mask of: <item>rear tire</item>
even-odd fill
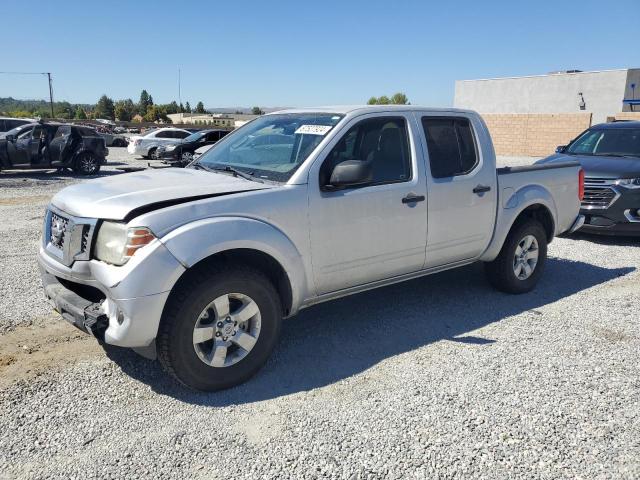
[[[76,159],[74,163],[73,171],[78,174],[83,175],[91,175],[95,174],[99,172],[101,166],[99,160],[95,155],[90,152],[84,152],[79,155]]]
[[[195,271],[172,292],[162,317],[156,341],[158,357],[165,370],[183,385],[201,391],[214,391],[229,388],[244,382],[252,376],[263,366],[276,344],[280,333],[282,311],[278,293],[270,281],[261,272],[242,265],[221,265]],[[246,306],[245,315],[253,315],[243,322],[242,311]],[[219,306],[226,303],[227,311]]]
[[[547,235],[542,225],[537,220],[529,219],[515,226],[508,235],[498,256],[494,261],[485,263],[485,273],[491,285],[498,290],[513,294],[520,294],[528,292],[535,288],[545,267],[547,256]]]

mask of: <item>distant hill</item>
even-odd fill
[[[232,114],[238,112],[245,114],[251,114],[252,107],[210,107],[205,110],[210,113],[219,113]],[[268,113],[289,108],[292,107],[259,107],[266,113]]]

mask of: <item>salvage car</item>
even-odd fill
[[[22,118],[4,117],[0,117],[0,133],[9,131],[19,126],[36,122],[36,119]]]
[[[194,158],[194,154],[197,149],[204,146],[214,144],[230,132],[226,130],[214,129],[209,130],[204,130],[193,133],[178,143],[158,147],[157,156],[165,163],[178,167],[183,167],[190,163]]]
[[[559,146],[555,154],[537,163],[544,165],[548,165],[569,160],[577,160],[582,166],[585,172],[585,191],[580,212],[585,216],[585,224],[579,231],[598,234],[640,236],[640,121],[629,121],[595,125],[584,132],[566,146]]]
[[[183,129],[173,128],[158,128],[149,130],[140,136],[134,136],[130,138],[127,150],[129,154],[139,155],[146,158],[158,159],[158,147],[165,145],[178,143],[183,139],[191,135],[191,132]]]
[[[259,117],[223,138],[189,167],[149,170],[94,180],[67,187],[54,196],[46,212],[43,238],[38,257],[45,293],[63,318],[108,344],[131,348],[148,357],[158,358],[168,373],[188,387],[208,391],[231,387],[248,379],[263,365],[277,342],[282,320],[314,304],[479,261],[484,262],[489,283],[501,291],[519,295],[534,289],[544,271],[548,243],[557,235],[579,229],[582,170],[577,162],[498,169],[488,128],[476,112],[452,109],[429,109],[416,106],[371,106],[288,110]]]
[[[104,139],[97,134],[93,129],[82,126],[49,122],[42,122],[15,129],[0,140],[0,170],[19,169],[47,169],[54,168],[59,169],[68,168],[81,175],[89,175],[97,173],[105,162],[108,154]]]

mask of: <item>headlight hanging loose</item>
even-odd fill
[[[125,224],[111,221],[103,221],[99,229],[94,252],[97,259],[111,264],[120,266],[125,264],[136,252],[140,248],[152,242],[156,237],[147,227],[127,227]]]

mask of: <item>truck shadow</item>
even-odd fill
[[[386,287],[312,307],[302,311],[298,316],[284,322],[281,340],[270,360],[256,376],[244,384],[229,390],[209,394],[194,392],[180,386],[165,374],[158,363],[146,360],[129,350],[106,346],[107,354],[125,373],[150,386],[154,391],[190,403],[208,406],[221,406],[254,402],[322,387],[360,373],[385,359],[443,340],[460,342],[480,348],[490,348],[495,341],[468,334],[475,330],[508,317],[530,311],[532,315],[541,315],[536,309],[576,293],[632,272],[635,268],[606,269],[586,263],[550,258],[544,275],[536,290],[528,294],[516,296],[494,291],[486,284],[480,263],[470,266]]]
[[[640,236],[629,236],[617,235],[613,236],[592,234],[579,232],[576,232],[569,237],[574,240],[581,240],[602,245],[607,245],[640,247]]]
[[[11,180],[31,180],[47,182],[75,179],[76,180],[86,180],[126,173],[124,171],[116,170],[100,170],[96,175],[78,175],[69,170],[59,171],[55,169],[38,170],[34,169],[32,170],[12,170],[0,172],[0,180],[4,179]],[[114,166],[127,165],[126,163],[118,162],[110,162],[108,166]]]

